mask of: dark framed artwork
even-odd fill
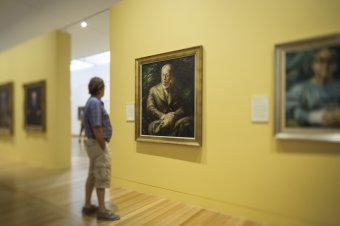
[[[136,59],[135,64],[136,75],[135,124],[135,137],[137,141],[167,143],[200,146],[202,141],[202,46],[199,46]]]
[[[39,81],[33,83],[25,84],[24,87],[24,128],[29,131],[46,131],[46,81]]]
[[[275,133],[277,138],[288,139],[295,139],[340,142],[340,34],[331,35],[293,42],[276,45],[275,50]]]
[[[78,106],[78,120],[82,121],[83,120],[85,107],[84,106],[80,106],[79,108]]]
[[[9,82],[11,83],[1,84],[0,87],[0,135],[9,135],[13,134],[14,128],[14,102],[13,104],[14,97],[13,99],[14,93],[14,87],[13,82]]]

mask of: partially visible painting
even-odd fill
[[[13,97],[14,93],[13,92],[14,86],[12,82],[4,84],[0,84],[0,135],[9,135],[13,134],[14,128],[14,109],[13,102],[14,98]]]
[[[24,126],[26,130],[46,131],[46,81],[40,81],[38,82],[30,83],[24,85]]]
[[[340,34],[326,36],[277,45],[275,50],[276,54],[276,131],[277,138],[284,138],[314,140],[340,142],[340,39]]]
[[[185,49],[156,55],[136,59],[136,105],[135,109],[136,129],[136,141],[142,141],[179,144],[200,146],[202,138],[202,75],[202,46]]]

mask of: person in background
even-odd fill
[[[79,111],[80,128],[79,138],[79,142],[80,144],[82,140],[84,141],[83,133],[84,131],[84,110],[82,107]]]
[[[89,215],[96,214],[98,220],[103,220],[112,221],[119,220],[120,216],[115,214],[110,210],[107,209],[105,205],[105,189],[110,188],[111,176],[111,154],[107,144],[110,140],[112,135],[112,129],[108,113],[107,112],[101,99],[104,95],[104,83],[102,79],[98,77],[93,77],[90,81],[88,85],[89,92],[91,96],[87,101],[84,111],[84,122],[85,134],[88,139],[85,141],[85,146],[89,159],[90,164],[89,167],[89,171],[85,187],[85,204],[82,210],[82,214]],[[94,188],[96,188],[98,203],[98,207],[91,203],[91,198]]]

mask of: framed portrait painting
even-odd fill
[[[0,135],[9,135],[13,134],[14,128],[14,109],[13,102],[14,98],[13,97],[14,93],[13,92],[14,86],[12,82],[4,84],[0,84]]]
[[[190,48],[149,56],[136,59],[135,64],[136,75],[135,126],[135,137],[137,141],[167,143],[200,146],[202,141],[202,46],[199,46]]]
[[[293,42],[276,45],[275,50],[275,132],[277,138],[288,139],[298,139],[336,142],[340,142],[340,34],[331,35]]]
[[[33,83],[25,84],[24,87],[24,128],[29,131],[46,131],[46,81],[39,81]]]

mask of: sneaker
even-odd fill
[[[97,220],[111,221],[115,221],[120,219],[120,216],[115,214],[111,212],[97,212]]]
[[[96,213],[98,209],[98,207],[94,205],[89,206],[91,207],[83,207],[82,209],[82,213],[85,215],[92,215]]]

